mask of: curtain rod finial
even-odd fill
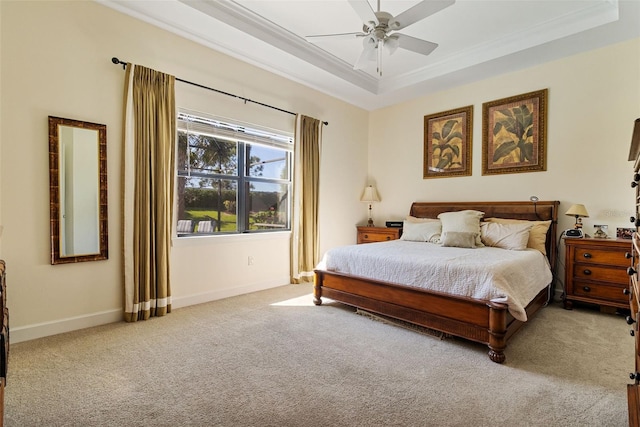
[[[112,63],[117,65],[121,64],[123,67],[123,69],[127,69],[126,68],[127,63],[125,62],[120,61],[117,57],[112,57]]]

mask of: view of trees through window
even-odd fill
[[[178,118],[177,163],[177,228],[178,236],[225,233],[237,233],[261,231],[287,230],[290,226],[289,222],[291,183],[291,162],[292,138],[285,135],[273,135],[257,130],[181,113]]]

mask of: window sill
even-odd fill
[[[258,233],[218,234],[220,235],[198,235],[179,237],[173,237],[173,247],[179,247],[206,246],[229,243],[235,243],[243,241],[277,240],[289,240],[291,236],[291,230],[287,230],[285,231],[278,231]]]

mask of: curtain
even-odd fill
[[[313,270],[318,261],[319,247],[318,224],[319,174],[321,147],[321,124],[319,120],[297,114],[294,156],[294,182],[292,218],[291,261],[291,283],[313,282]]]
[[[163,316],[171,311],[170,267],[169,263],[172,227],[175,157],[176,116],[174,91],[175,77],[140,66],[128,64],[126,72],[123,165],[123,221],[125,309],[125,320],[130,322],[147,319],[153,316]]]

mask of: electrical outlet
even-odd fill
[[[252,256],[248,256],[248,265],[250,266],[254,264],[254,257]]]

